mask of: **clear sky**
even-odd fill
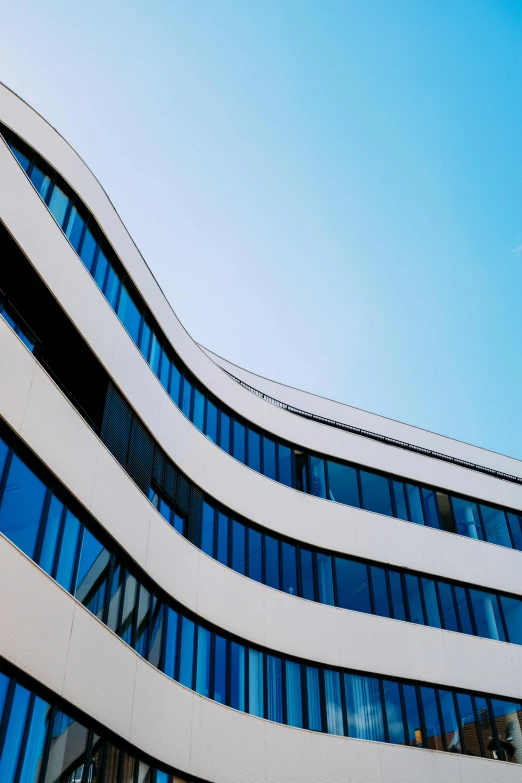
[[[521,0],[174,0],[87,2],[3,0],[0,4],[0,78],[42,113],[71,143],[100,179],[183,324],[196,340],[242,366],[279,381],[514,456],[522,457],[522,4]]]

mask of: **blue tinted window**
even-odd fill
[[[230,453],[230,440],[231,424],[230,417],[223,412],[221,412],[220,421],[220,429],[219,444],[222,449],[228,453]]]
[[[56,575],[56,581],[65,589],[70,591],[76,555],[80,525],[79,521],[70,510],[67,512],[64,525]]]
[[[410,519],[413,523],[424,525],[425,524],[424,515],[420,493],[418,486],[410,484],[405,484],[405,489],[408,500]]]
[[[368,569],[366,565],[346,558],[337,557],[335,560],[335,569],[336,573],[338,605],[343,608],[367,613],[371,613],[370,598],[368,576]]]
[[[372,584],[375,613],[376,615],[384,617],[390,617],[390,608],[389,604],[385,570],[382,568],[375,566],[371,566],[370,569]]]
[[[278,540],[265,534],[265,555],[266,583],[267,585],[276,589],[280,589],[279,572],[279,545]]]
[[[20,165],[26,172],[28,168],[30,161],[29,157],[26,155],[18,148],[12,143],[9,144],[10,148]]]
[[[161,358],[162,350],[161,346],[154,332],[152,332],[151,343],[151,347],[149,361],[150,366],[154,374],[158,376]]]
[[[471,635],[473,634],[473,630],[470,616],[468,603],[465,589],[459,586],[455,586],[454,589],[456,599],[458,615],[460,619],[461,627],[462,632]]]
[[[96,265],[94,275],[95,282],[103,292],[108,266],[108,262],[106,257],[104,253],[100,250],[97,257],[96,261]]]
[[[418,624],[425,624],[420,592],[419,581],[419,577],[409,574],[405,574],[405,581],[408,599],[410,618],[410,622]]]
[[[236,420],[233,420],[233,456],[238,460],[243,463],[245,462],[245,426]]]
[[[39,565],[49,574],[52,574],[52,569],[56,552],[58,538],[64,506],[58,498],[52,496],[48,513],[45,525],[45,529],[39,561]]]
[[[442,612],[443,626],[446,630],[458,631],[457,615],[451,585],[445,582],[439,581],[438,584]]]
[[[218,516],[218,529],[217,552],[217,558],[219,562],[227,566],[229,562],[229,518],[219,511]]]
[[[49,209],[60,227],[62,228],[69,204],[69,199],[61,189],[55,184],[51,196],[49,204]]]
[[[164,388],[168,391],[170,383],[170,369],[171,363],[165,351],[162,351],[161,365],[160,370],[159,377],[160,381]]]
[[[171,367],[170,382],[169,393],[171,397],[175,404],[179,407],[180,399],[181,375],[179,370],[175,363],[172,363]]]
[[[14,775],[16,770],[29,704],[30,696],[30,692],[17,683],[13,700],[11,707],[9,720],[4,740],[3,751],[0,760],[0,780],[4,783],[11,783],[14,779]]]
[[[111,630],[116,631],[117,629],[118,617],[119,609],[123,587],[123,572],[121,566],[116,563],[114,567],[114,570],[111,581],[109,603],[109,608],[107,618],[107,625]]]
[[[500,600],[502,607],[507,628],[508,635],[510,643],[522,644],[522,599],[500,596]]]
[[[122,615],[118,634],[126,643],[131,644],[132,640],[134,624],[134,613],[137,590],[137,582],[134,576],[125,570],[124,578]]]
[[[336,502],[356,507],[360,507],[359,491],[357,477],[357,473],[355,468],[332,461],[327,462],[329,493],[329,499]]]
[[[496,640],[505,641],[504,633],[498,604],[497,595],[480,590],[470,589],[469,592],[477,629],[477,635]]]
[[[194,401],[193,422],[196,427],[203,433],[204,424],[205,398],[199,389],[195,388],[194,395]]]
[[[278,478],[279,482],[284,484],[287,486],[292,487],[293,483],[292,474],[292,464],[291,449],[278,443]]]
[[[263,474],[268,477],[274,480],[276,479],[276,445],[274,441],[263,436]]]
[[[480,509],[486,540],[491,543],[510,548],[512,546],[508,527],[505,513],[501,510],[490,506],[480,505]]]
[[[249,651],[249,665],[248,669],[249,695],[249,713],[263,718],[264,712],[264,698],[263,675],[263,653],[257,650],[251,648]]]
[[[7,456],[9,450],[6,444],[0,438],[0,482],[1,482]]]
[[[67,225],[66,235],[74,249],[78,252],[85,224],[84,218],[80,215],[75,206],[73,206],[71,210]]]
[[[324,459],[312,455],[310,458],[310,493],[315,496],[319,497],[326,498],[325,473],[325,463]]]
[[[422,494],[424,505],[426,524],[433,528],[440,528],[440,519],[436,492],[430,489],[422,488]]]
[[[328,669],[324,669],[325,696],[327,730],[328,734],[344,735],[344,730],[343,714],[342,707],[340,677],[339,672]]]
[[[518,550],[522,550],[522,529],[521,520],[520,516],[510,512],[507,512],[506,515],[514,547]]]
[[[406,501],[404,484],[401,482],[396,480],[392,480],[392,488],[395,504],[396,516],[401,519],[407,521],[409,520]]]
[[[217,442],[217,408],[211,401],[207,399],[207,408],[206,429],[206,433],[207,437],[215,443]]]
[[[120,287],[120,280],[113,267],[109,264],[107,278],[104,292],[107,299],[112,308],[116,309]]]
[[[210,662],[211,640],[211,634],[209,630],[199,626],[198,631],[197,658],[196,683],[196,691],[203,696],[209,697],[210,679]]]
[[[283,572],[283,591],[297,596],[297,575],[296,554],[296,550],[295,546],[286,542],[282,542],[281,547],[281,552]]]
[[[392,511],[389,481],[386,477],[365,471],[360,471],[361,482],[363,502],[363,507],[367,510],[390,516],[392,515]]]
[[[314,667],[306,666],[306,679],[307,701],[307,724],[308,729],[316,731],[322,731],[321,703],[320,696],[320,691],[319,674],[318,669]]]
[[[408,744],[415,746],[422,746],[422,734],[419,713],[416,690],[415,686],[403,684],[403,691],[406,714],[407,732],[407,736]]]
[[[214,508],[205,502],[203,504],[202,523],[201,546],[202,551],[211,556],[213,556],[214,533],[214,514],[215,516]]]
[[[318,588],[319,594],[319,602],[330,605],[334,605],[333,579],[332,572],[332,564],[330,556],[322,553],[317,553]]]
[[[311,600],[315,600],[315,596],[313,572],[313,561],[312,552],[306,549],[301,548],[300,551],[301,577],[301,587],[302,597]]]
[[[63,781],[70,783],[80,780],[83,772],[83,765],[88,736],[87,729],[62,712],[57,712],[54,721],[50,751],[45,783],[55,783]]]
[[[247,429],[248,447],[248,466],[259,473],[261,470],[261,454],[260,456],[261,440],[260,435],[255,431],[249,428]]]
[[[31,558],[34,554],[35,545],[40,523],[46,490],[45,486],[16,454],[14,455],[11,464],[0,511],[0,530],[17,546]]]
[[[163,670],[167,676],[174,678],[176,669],[176,663],[177,641],[179,618],[178,613],[170,607],[167,610],[166,636],[165,645],[165,660]]]
[[[257,530],[250,528],[248,531],[248,576],[253,579],[259,582],[262,582],[262,534]]]
[[[442,734],[435,689],[421,686],[420,691],[424,714],[424,719],[426,730],[426,735],[424,739],[425,746],[433,750],[444,750],[442,739]]]
[[[446,738],[447,748],[448,752],[462,752],[461,742],[459,728],[453,696],[452,692],[441,689],[438,693],[440,702],[443,725],[443,732]]]
[[[121,291],[117,314],[133,340],[137,344],[138,342],[141,319],[141,315],[134,301],[124,286],[122,286]]]
[[[282,662],[280,658],[271,655],[267,655],[267,715],[268,719],[276,722],[283,722],[283,699],[282,676]]]
[[[241,711],[245,711],[245,647],[234,642],[231,642],[230,649],[230,654],[231,658],[230,665],[230,706]]]
[[[461,735],[464,739],[465,745],[465,752],[469,755],[481,756],[479,738],[472,701],[472,698],[467,694],[457,692],[456,696],[460,715]]]
[[[453,508],[456,530],[458,534],[472,538],[482,540],[483,538],[479,515],[476,503],[464,499],[452,497],[451,500]]]
[[[7,676],[0,672],[0,724],[2,720],[3,711],[6,698],[7,694],[7,690],[9,685],[9,680]]]
[[[351,674],[345,674],[344,679],[348,725],[348,736],[356,738],[382,742],[385,740],[381,698],[378,679]]]
[[[215,639],[214,670],[214,692],[213,696],[214,700],[222,704],[226,703],[227,660],[227,640],[216,634]]]
[[[149,650],[147,658],[150,663],[159,668],[161,660],[164,626],[164,622],[166,606],[160,600],[157,596],[151,596],[151,626],[150,633]]]
[[[148,630],[150,618],[150,593],[141,584],[139,591],[138,606],[136,620],[136,625],[135,642],[134,646],[136,650],[141,656],[146,657],[148,652]]]
[[[181,628],[181,648],[179,672],[179,682],[189,688],[192,688],[194,653],[194,637],[195,627],[194,622],[186,617],[182,617]]]
[[[192,391],[193,387],[187,377],[183,377],[182,399],[182,403],[181,408],[186,417],[190,419],[191,413]]]
[[[94,614],[101,618],[103,610],[106,592],[110,559],[110,554],[93,535],[89,530],[84,529],[83,533],[76,585],[75,596],[82,603]]]
[[[394,619],[405,620],[405,612],[403,594],[402,590],[401,577],[399,573],[392,570],[388,571],[391,597],[392,607],[392,615]]]
[[[40,766],[51,710],[50,705],[39,697],[35,697],[29,729],[23,763],[19,779],[19,783],[33,783],[37,778],[37,774]]]
[[[389,742],[393,744],[405,744],[405,737],[404,726],[400,696],[400,690],[398,682],[384,680],[383,685],[386,715],[388,728]]]
[[[301,675],[301,664],[286,660],[285,664],[286,684],[285,682],[286,694],[287,716],[287,724],[291,726],[302,728],[303,724],[302,692]]]
[[[93,234],[87,229],[86,229],[81,249],[80,256],[87,269],[91,272],[92,270],[94,258],[96,252],[97,244]]]
[[[159,512],[168,523],[171,524],[172,518],[172,510],[169,504],[161,498],[158,498],[159,503],[158,508]]]
[[[441,622],[439,609],[437,599],[436,589],[434,580],[423,578],[421,579],[426,615],[427,626],[428,625],[432,627],[441,628]]]
[[[522,716],[522,711],[521,704],[516,702],[510,702],[499,699],[491,699],[492,711],[499,735],[499,741],[501,748],[499,758],[509,762],[520,762],[519,753],[519,743],[515,739],[519,740],[521,730]]]
[[[232,532],[233,536],[232,545],[232,569],[242,574],[245,574],[245,529],[244,525],[236,520],[233,520],[232,525]]]
[[[45,201],[48,193],[51,180],[49,176],[41,169],[34,164],[30,177],[31,181],[39,194],[44,201]]]

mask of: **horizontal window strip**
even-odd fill
[[[522,762],[518,741],[522,730],[522,705],[515,700],[338,669],[286,656],[256,646],[222,631],[190,612],[160,590],[50,474],[6,426],[0,443],[0,531],[146,660],[172,678],[201,695],[241,711],[287,725],[338,735]],[[371,573],[373,602],[401,588],[411,616],[436,611],[431,586],[420,592],[422,577],[404,574],[402,588],[382,568]],[[362,602],[360,580],[364,578],[364,564],[358,562],[355,572],[335,560],[334,571],[339,574],[329,587],[324,572],[319,580],[332,595],[344,584],[343,602]],[[228,533],[223,533],[222,544],[242,568],[247,558],[243,535],[237,539],[228,519]],[[501,621],[500,606],[482,605],[481,622]],[[294,576],[293,556],[282,547],[279,561],[288,563],[290,579]],[[437,595],[442,607],[448,595]],[[240,552],[234,552],[235,541],[240,540]],[[11,749],[19,746],[10,738],[8,745]],[[22,726],[24,717],[17,717],[17,726]],[[176,516],[169,523],[176,525]]]
[[[470,500],[465,507],[452,499],[446,490],[421,486],[411,481],[373,471],[361,466],[314,454],[299,446],[287,443],[239,418],[231,409],[216,398],[197,380],[181,360],[166,338],[92,215],[79,198],[52,168],[11,131],[0,124],[0,130],[14,155],[143,356],[173,401],[190,421],[212,441],[234,458],[267,477],[298,490],[323,498],[510,548],[522,550],[522,518],[519,513]],[[269,397],[232,376],[240,384],[270,402],[301,416],[397,447],[456,464],[514,483],[522,483],[522,478],[501,472],[310,414]]]

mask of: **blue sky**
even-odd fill
[[[5,1],[0,29],[0,77],[56,126],[97,174],[187,330],[201,343],[254,372],[378,413],[522,458],[521,388],[522,288],[522,3],[518,0],[313,0],[104,2]]]

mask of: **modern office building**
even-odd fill
[[[420,783],[501,783],[521,780],[522,743],[522,462],[277,384],[243,370],[201,348],[186,334],[97,178],[54,128],[3,85],[0,89],[0,527],[0,783],[164,783],[183,780],[216,783]]]

